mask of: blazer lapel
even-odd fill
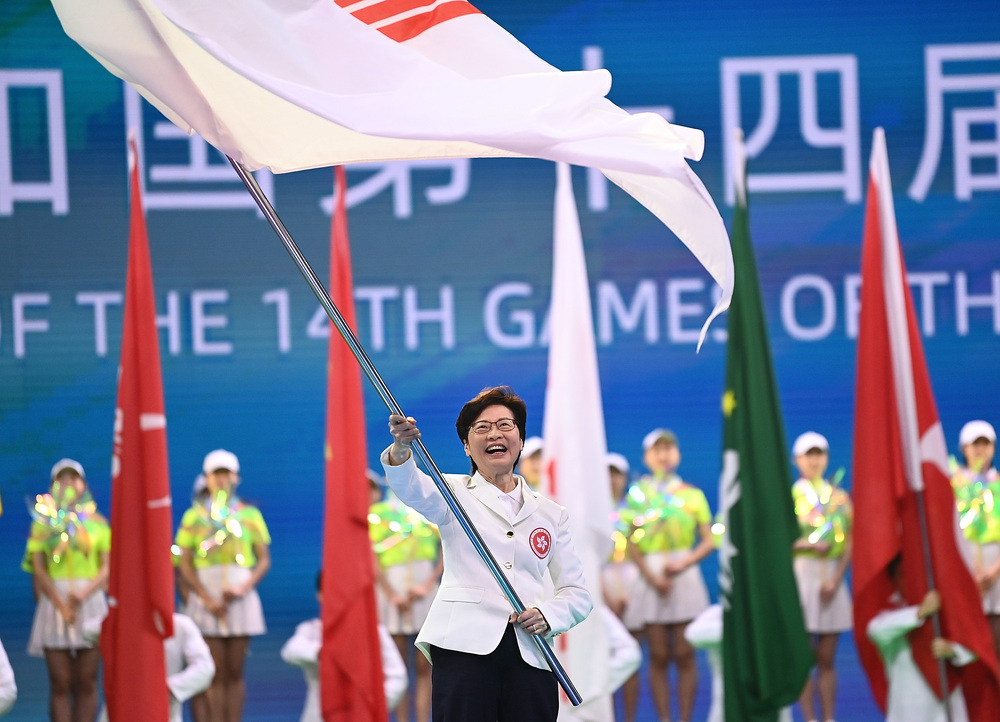
[[[515,525],[529,516],[537,510],[539,506],[537,495],[522,479],[523,506],[516,516],[514,522]]]
[[[509,523],[506,508],[500,500],[497,488],[484,479],[477,471],[467,482],[468,489],[476,499],[505,521]]]

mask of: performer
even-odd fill
[[[264,634],[266,629],[261,603],[256,587],[271,567],[270,536],[259,509],[239,500],[235,493],[239,480],[240,462],[232,452],[217,448],[205,457],[203,467],[211,502],[208,507],[196,501],[184,514],[174,542],[181,550],[181,572],[190,588],[185,608],[205,637],[216,666],[216,674],[206,694],[212,722],[236,722],[241,718],[245,695],[243,668],[250,637]]]
[[[306,699],[300,722],[322,722],[319,692],[318,663],[322,640],[322,623],[320,618],[313,618],[297,625],[294,635],[286,641],[281,650],[281,658],[287,663],[301,668],[307,685]],[[405,693],[408,685],[407,670],[396,644],[384,625],[379,624],[378,629],[387,709],[396,707]],[[317,600],[322,604],[322,571],[316,577]],[[409,716],[401,717],[397,715],[397,720],[409,720]]]
[[[182,703],[209,688],[215,672],[215,665],[210,651],[196,624],[186,615],[175,613],[173,617],[174,635],[164,640],[164,647],[166,674],[166,683],[170,693],[169,722],[183,722]],[[108,722],[108,713],[105,705],[99,718],[100,722]],[[99,636],[100,628],[98,627],[89,634],[95,642]]]
[[[98,512],[86,481],[83,466],[71,459],[61,459],[52,468],[50,493],[37,496],[31,511],[33,518],[27,549],[38,599],[28,647],[29,655],[45,657],[50,681],[50,718],[56,722],[95,718],[98,705],[97,680],[101,653],[83,634],[84,624],[91,620],[99,620],[106,616],[107,606],[104,590],[107,582],[111,531],[106,518]]]
[[[525,438],[524,446],[518,466],[519,473],[531,489],[537,490],[541,489],[542,473],[542,454],[544,445],[543,438],[536,436]]]
[[[656,428],[643,439],[644,462],[651,473],[640,479],[627,495],[628,504],[635,510],[629,548],[640,573],[640,579],[633,602],[645,628],[649,652],[649,684],[658,719],[670,720],[670,697],[669,666],[676,664],[679,719],[685,722],[691,719],[698,684],[695,651],[683,634],[687,624],[709,605],[708,593],[699,565],[715,548],[711,530],[711,514],[704,492],[682,480],[676,472],[682,458],[676,435],[671,430]],[[634,718],[634,710],[625,709],[627,719]]]
[[[892,599],[887,601],[887,608],[871,619],[866,632],[879,649],[885,665],[888,684],[888,696],[886,708],[886,722],[944,722],[948,718],[942,701],[928,685],[915,662],[907,633],[926,623],[926,619],[941,609],[941,598],[936,590],[929,591],[919,606],[903,606],[902,555],[897,555],[888,565],[888,573],[896,589]],[[975,660],[975,655],[961,645],[942,638],[935,638],[932,643],[932,652],[935,658],[942,659],[955,666],[963,666]],[[961,687],[955,687],[948,699],[951,722],[968,722],[969,718]]]
[[[967,422],[960,431],[959,444],[966,466],[956,469],[951,481],[956,498],[963,533],[972,548],[974,574],[983,596],[984,611],[988,618],[998,656],[1000,656],[1000,558],[1000,490],[1000,475],[993,466],[997,433],[992,425],[982,419]]]
[[[0,716],[5,715],[13,706],[17,698],[17,689],[14,674],[5,650],[0,641]]]
[[[456,422],[457,433],[472,464],[471,475],[447,475],[445,479],[527,608],[516,615],[432,480],[418,469],[409,448],[420,435],[414,419],[392,414],[388,420],[394,442],[381,456],[388,483],[401,499],[439,527],[445,561],[443,580],[416,643],[433,664],[433,713],[435,722],[552,722],[558,714],[557,681],[529,634],[549,638],[575,626],[589,614],[593,606],[572,541],[566,510],[532,490],[513,471],[524,444],[526,405],[509,387],[487,388],[463,406]]]
[[[602,590],[605,603],[631,635],[636,647],[644,625],[635,604],[630,604],[635,594],[639,579],[639,570],[628,551],[629,539],[637,511],[629,505],[625,497],[630,469],[627,459],[619,453],[609,453],[606,458],[611,484],[612,499],[615,509],[613,516],[614,531],[612,535],[614,547],[611,557],[602,569]],[[640,683],[637,666],[622,684],[623,707],[631,712],[632,717],[627,716],[625,721],[630,722],[638,706]]]
[[[834,660],[840,633],[851,629],[853,625],[851,597],[844,579],[851,559],[852,543],[851,527],[853,512],[849,495],[836,484],[824,479],[829,459],[828,439],[818,433],[808,430],[794,441],[792,455],[801,477],[793,484],[792,494],[801,535],[793,544],[795,575],[808,633],[813,636],[812,643],[817,662],[816,679],[808,677],[799,701],[805,720],[833,720],[837,681]],[[818,689],[821,717],[815,715],[814,695]]]
[[[712,675],[711,703],[706,722],[725,722],[723,665],[722,654],[723,619],[722,607],[718,604],[713,604],[697,616],[685,629],[685,638],[696,648],[706,650]],[[778,722],[792,722],[791,707],[785,707],[780,710],[777,718]]]
[[[378,592],[379,618],[392,636],[408,669],[412,644],[426,618],[443,570],[438,529],[417,512],[405,505],[390,491],[384,500],[377,499],[369,510],[369,531],[376,559],[376,588]],[[413,703],[417,722],[429,722],[431,707],[431,668],[427,658],[417,653],[414,660],[415,678]],[[410,720],[410,701],[405,693],[399,696],[396,717],[400,720]],[[369,469],[369,481],[375,493],[382,494],[381,478]]]

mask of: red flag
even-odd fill
[[[326,504],[324,534],[322,601],[323,642],[320,654],[320,697],[324,721],[360,722],[367,720],[382,722],[387,719],[374,590],[374,563],[368,529],[369,489],[363,403],[360,369],[350,350],[331,323],[328,351],[325,463]],[[356,329],[345,198],[346,182],[343,167],[337,166],[331,248],[331,297],[349,326]]]
[[[878,704],[885,709],[887,687],[882,660],[866,633],[870,620],[887,605],[894,588],[885,569],[896,554],[902,552],[907,604],[919,605],[929,588],[922,547],[917,494],[923,494],[934,584],[943,598],[940,616],[943,637],[966,646],[980,658],[976,663],[950,672],[950,686],[961,682],[971,717],[974,721],[1000,719],[1000,684],[994,647],[978,589],[960,551],[955,505],[947,472],[946,445],[934,399],[897,234],[884,133],[877,128],[871,158],[863,244],[861,306],[858,346],[854,451],[855,548],[863,552],[854,556],[854,606],[856,643]],[[930,652],[931,624],[926,624],[909,635],[915,658],[929,686],[942,698],[939,667]]]
[[[170,551],[172,527],[165,416],[151,266],[134,141],[129,142],[129,158],[131,203],[128,263],[112,463],[111,527],[113,542],[110,553],[109,614],[103,624],[100,645],[104,661],[104,686],[110,721],[169,720],[169,704],[163,640],[173,634],[174,574]]]

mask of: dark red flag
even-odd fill
[[[172,524],[164,406],[151,265],[139,181],[135,142],[129,141],[129,160],[131,201],[129,247],[112,464],[111,524],[112,536],[109,569],[109,614],[102,627],[100,646],[104,660],[104,687],[110,722],[167,721],[170,713],[163,640],[173,634],[174,574],[170,551]]]
[[[322,606],[323,642],[319,662],[321,706],[324,722],[384,722],[387,717],[377,625],[374,564],[368,529],[369,491],[364,411],[360,367],[332,322],[328,349],[325,466],[326,497],[324,531]],[[334,212],[332,221],[330,294],[349,327],[356,329],[350,254],[346,214],[346,174],[340,165],[336,169]]]
[[[934,583],[942,598],[940,617],[943,637],[966,647],[980,657],[976,663],[949,672],[949,686],[961,683],[972,722],[1000,719],[1000,688],[995,651],[977,586],[960,552],[955,504],[947,472],[947,448],[936,407],[897,234],[884,135],[880,128],[875,135],[870,166],[863,249],[861,307],[858,343],[854,456],[855,544],[854,571],[854,630],[858,650],[878,704],[885,710],[887,685],[882,661],[866,632],[870,620],[887,605],[894,588],[885,568],[898,552],[902,554],[908,604],[918,605],[929,589],[922,545],[916,494],[923,494]],[[942,698],[939,667],[930,652],[931,626],[929,622],[910,634],[914,657],[930,687]]]

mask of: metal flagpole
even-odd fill
[[[914,494],[917,506],[921,543],[929,590],[936,590],[936,585],[933,568],[924,500],[924,490],[922,489]],[[937,663],[942,691],[942,700],[946,715],[947,722],[952,722],[953,718],[952,713],[945,660],[938,658]],[[931,621],[934,638],[940,638],[942,634],[940,615],[939,611],[931,615]]]
[[[231,164],[309,285],[381,398],[392,414],[405,415],[364,350],[356,336],[337,308],[328,292],[302,253],[251,173],[231,157],[227,156]],[[412,449],[418,460],[422,463],[468,537],[517,613],[524,613],[525,607],[460,503],[446,483],[442,473],[419,438],[413,442]],[[582,698],[548,644],[538,635],[531,636],[571,703],[575,706],[581,704]]]

